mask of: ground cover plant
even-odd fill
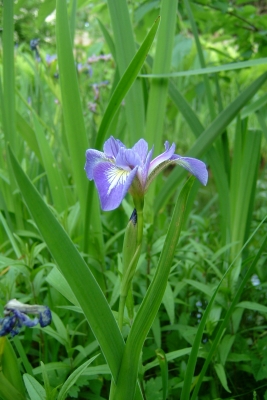
[[[190,1],[173,0],[129,2],[125,1],[44,0],[41,4],[31,0],[2,1],[0,105],[1,112],[0,205],[0,399],[121,399],[267,399],[266,364],[266,244],[266,143],[267,135],[266,112],[266,47],[267,11],[264,2]]]

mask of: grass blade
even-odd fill
[[[147,110],[146,127],[146,136],[145,136],[150,148],[154,145],[154,154],[159,154],[162,146],[163,129],[165,119],[168,90],[168,79],[162,79],[160,80],[152,80],[149,94],[149,98]],[[153,64],[153,72],[169,72],[171,65],[171,61],[176,23],[177,1],[175,0],[163,0],[161,3],[161,9],[160,13],[161,17],[161,23],[159,27],[159,32],[157,40],[156,52]],[[153,207],[156,185],[152,185],[146,199],[146,215],[149,209],[153,212]],[[152,220],[154,216],[149,217],[147,214],[147,218]]]
[[[182,77],[203,75],[222,72],[235,70],[254,67],[267,64],[267,58],[259,58],[257,59],[251,60],[232,63],[219,66],[200,68],[194,70],[175,72],[170,73],[146,74],[141,74],[140,77],[147,78],[156,78],[161,79],[159,78],[178,77]]]
[[[73,386],[79,377],[86,369],[98,356],[99,355],[96,355],[85,362],[80,366],[69,376],[61,388],[57,398],[57,400],[64,400],[66,397],[70,388]]]
[[[84,218],[86,207],[86,194],[87,182],[85,178],[84,169],[85,158],[84,157],[85,152],[88,147],[88,142],[84,124],[83,114],[79,92],[77,74],[72,49],[72,43],[68,20],[67,8],[65,0],[58,0],[56,4],[56,34],[58,61],[59,67],[60,83],[62,98],[62,102],[65,127],[73,174],[75,184],[79,201],[81,206],[81,214]]]
[[[156,20],[138,51],[132,60],[113,93],[101,122],[96,141],[95,148],[102,149],[102,148],[108,128],[113,118],[118,110],[123,99],[131,86],[135,80],[146,58],[148,52],[153,42],[159,23],[160,19],[158,18]]]
[[[62,176],[60,174],[59,169],[51,149],[46,139],[45,134],[41,125],[35,113],[36,112],[32,112],[33,123],[36,139],[38,144],[42,159],[42,163],[46,172],[53,201],[54,207],[60,212],[66,210],[68,206],[65,190],[62,180]]]
[[[116,53],[116,60],[119,70],[120,76],[122,77],[136,53],[136,48],[127,2],[126,0],[107,0],[113,30]],[[145,116],[144,112],[145,111],[141,81],[135,81],[125,100],[125,103],[127,122],[131,140],[134,144],[144,133],[144,126]]]
[[[146,122],[146,138],[150,148],[154,145],[154,150],[155,154],[159,154],[162,146],[163,124],[164,126],[165,113],[168,90],[168,79],[163,79],[159,80],[152,80],[150,90]],[[153,63],[153,73],[162,72],[169,72],[171,65],[171,60],[176,22],[177,0],[163,0],[161,3],[161,12],[160,10],[161,20],[157,41],[156,51]]]
[[[3,85],[4,103],[2,104],[3,110],[4,133],[6,139],[11,145],[14,150],[16,148],[15,125],[15,89],[14,66],[14,45],[13,38],[14,34],[13,11],[13,1],[6,1],[3,5]]]

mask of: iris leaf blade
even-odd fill
[[[55,260],[60,271],[64,276],[78,301],[107,361],[113,377],[116,377],[119,372],[124,346],[124,342],[116,321],[104,295],[90,270],[67,234],[43,200],[38,192],[24,172],[11,149],[8,148],[11,163],[16,180],[29,210],[50,252]],[[143,399],[139,386],[137,386],[135,400]]]
[[[200,68],[194,70],[175,72],[170,73],[152,74],[141,74],[140,77],[147,78],[157,78],[180,77],[204,75],[213,73],[217,73],[222,72],[254,67],[267,64],[267,58],[259,58],[257,59],[251,60],[221,65],[212,67]]]
[[[117,86],[112,95],[106,110],[103,116],[101,124],[98,133],[96,141],[95,148],[100,149],[102,148],[108,128],[120,106],[121,103],[128,91],[131,86],[135,80],[142,66],[145,61],[147,54],[153,42],[160,20],[161,19],[157,18],[144,41],[129,65],[127,69],[120,80]]]
[[[73,177],[76,187],[78,197],[81,207],[81,213],[84,217],[86,206],[86,189],[87,183],[84,177],[84,156],[85,152],[88,147],[88,141],[85,129],[81,102],[78,85],[77,73],[73,55],[72,42],[68,18],[66,0],[58,0],[56,4],[56,34],[58,61],[59,67],[60,82],[65,129],[71,161]]]
[[[108,0],[107,2],[112,26],[116,55],[116,61],[119,71],[120,77],[122,77],[136,53],[136,48],[128,4],[126,0]],[[125,107],[127,123],[128,128],[131,140],[133,143],[143,136],[145,123],[144,102],[141,82],[137,80],[133,84],[127,94],[125,101]]]

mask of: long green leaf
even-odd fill
[[[146,139],[150,147],[154,146],[155,155],[161,151],[163,130],[168,89],[168,79],[161,79],[160,81],[156,80],[152,80],[150,89],[148,107],[147,107],[146,130]],[[177,0],[163,0],[161,3],[161,12],[160,10],[161,20],[157,41],[156,51],[153,63],[153,73],[162,72],[167,72],[170,70],[176,21]]]
[[[189,0],[184,0],[184,2],[188,17],[190,21],[191,26],[195,41],[199,60],[202,68],[205,68],[206,66],[205,60],[201,45],[196,22],[192,13]],[[215,111],[215,107],[212,94],[211,89],[210,81],[206,75],[204,75],[203,78],[204,83],[205,87],[205,91],[206,97],[208,102],[209,112],[211,119],[214,119],[216,114]]]
[[[116,60],[119,70],[120,76],[122,77],[136,53],[136,48],[128,5],[126,0],[107,0],[113,32],[116,52]],[[125,100],[127,123],[132,143],[135,143],[139,138],[143,137],[145,121],[144,102],[141,82],[137,80],[129,91]]]
[[[131,86],[135,80],[146,58],[148,52],[153,42],[159,23],[160,19],[158,17],[156,20],[138,51],[128,66],[127,69],[120,80],[114,92],[113,93],[101,122],[96,141],[95,148],[101,149],[109,126],[112,120],[119,108],[123,99]]]
[[[6,141],[9,142],[14,149],[16,148],[15,123],[15,89],[14,66],[14,46],[13,37],[14,33],[13,12],[13,1],[6,1],[3,5],[3,86],[4,102],[2,106],[4,109],[3,117],[4,127],[4,132]]]
[[[35,134],[32,128],[29,124],[19,112],[16,112],[16,126],[17,130],[25,141],[26,141],[31,150],[35,153],[35,154],[41,163],[42,159],[42,158],[36,138]]]
[[[3,5],[3,85],[0,90],[3,128],[5,143],[10,143],[14,151],[17,151],[21,142],[19,137],[16,136],[15,121],[15,83],[14,60],[14,22],[13,18],[14,14],[14,1],[6,1]],[[8,158],[6,159],[8,168],[7,168],[10,180],[11,191],[6,190],[5,186],[1,188],[2,194],[8,210],[13,211],[15,215],[17,227],[24,229],[21,217],[21,211],[20,202],[16,201],[16,196],[10,195],[16,190],[15,180],[10,167]],[[6,169],[5,157],[1,157],[1,165]]]
[[[118,375],[124,348],[124,342],[120,331],[105,297],[90,270],[69,237],[45,203],[20,166],[11,149],[9,147],[9,153],[13,170],[21,192],[37,226],[60,270],[71,288],[82,309],[95,336],[101,348],[114,378]],[[137,388],[136,400],[143,399],[139,387]]]
[[[157,78],[180,77],[202,75],[221,72],[226,71],[230,71],[240,69],[262,65],[267,65],[267,58],[259,58],[257,59],[227,64],[225,64],[220,66],[201,68],[193,70],[176,72],[170,73],[144,74],[140,74],[140,77],[148,78]]]
[[[149,94],[149,98],[147,110],[146,127],[146,133],[145,137],[150,147],[154,146],[154,150],[155,154],[159,154],[163,143],[163,131],[166,114],[166,109],[168,90],[168,79],[162,79],[160,80],[152,80]],[[161,3],[161,8],[160,12],[161,18],[161,23],[159,27],[159,32],[157,40],[156,51],[153,63],[153,73],[162,72],[169,72],[171,67],[171,61],[176,23],[176,15],[178,3],[177,0],[163,0]],[[152,185],[149,192],[146,197],[146,212],[147,218],[153,220],[153,215],[149,216],[148,211],[149,209],[152,215],[156,185]]]
[[[231,231],[232,235],[231,238],[234,244],[231,249],[231,253],[234,255],[242,247],[245,236],[247,224],[247,220],[251,221],[250,214],[253,211],[249,204],[254,200],[251,196],[256,186],[260,158],[261,140],[261,131],[248,132],[242,132],[242,137],[240,140],[242,144],[239,149],[235,145],[233,161],[237,158],[237,160],[232,171],[231,184]],[[237,132],[237,135],[241,135],[241,132]]]
[[[74,182],[76,186],[79,202],[81,206],[81,211],[82,217],[84,217],[86,208],[86,193],[87,183],[84,172],[85,156],[85,152],[88,147],[88,141],[85,129],[83,114],[79,92],[77,75],[72,48],[72,43],[67,13],[66,0],[57,0],[56,7],[56,34],[58,61],[59,67],[60,83],[62,98],[62,102],[65,127],[73,174]]]
[[[56,15],[56,30],[57,48],[62,99],[65,127],[72,168],[74,182],[76,186],[78,198],[81,209],[81,219],[84,224],[84,251],[87,252],[88,250],[90,223],[90,216],[93,215],[94,221],[96,223],[98,235],[98,241],[97,250],[99,250],[99,258],[102,262],[104,256],[102,251],[103,247],[103,241],[102,226],[100,220],[100,211],[98,202],[88,202],[88,197],[93,198],[94,194],[89,192],[89,183],[84,172],[85,156],[85,152],[88,147],[88,135],[86,135],[81,102],[78,85],[77,72],[75,66],[72,47],[72,40],[69,27],[66,0],[57,0]],[[98,282],[102,285],[101,275],[98,275]]]
[[[43,129],[34,111],[32,115],[35,134],[41,155],[42,159],[42,163],[46,172],[53,201],[55,208],[60,212],[66,210],[68,206],[67,202],[66,197],[65,189],[62,181],[62,177],[56,161],[53,154],[46,137]]]
[[[164,294],[176,247],[182,227],[188,196],[195,178],[191,176],[184,186],[178,198],[160,258],[155,275],[144,298],[135,318],[126,343],[119,375],[116,383],[115,400],[133,399],[136,385],[141,350],[145,339],[147,335],[160,306]]]
[[[2,336],[0,339],[0,395],[1,398],[3,396],[4,400],[8,400],[12,399],[12,392],[13,394],[14,398],[25,399],[25,390],[22,379],[20,369],[20,364],[17,357],[13,347],[8,338]],[[5,392],[6,398],[4,395]]]

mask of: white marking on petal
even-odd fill
[[[119,185],[124,185],[128,176],[130,173],[130,171],[123,170],[116,167],[113,167],[109,169],[106,174],[108,181],[110,185],[108,190],[107,195],[109,195],[112,189]]]
[[[190,164],[190,163],[186,161],[181,158],[176,160],[175,160],[177,165],[179,165],[185,168],[194,175],[194,173],[193,169]]]

